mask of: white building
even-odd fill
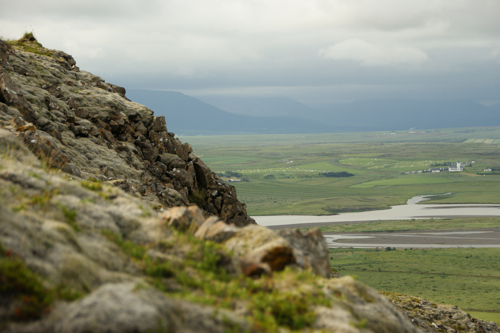
[[[457,162],[456,165],[456,167],[451,166],[448,168],[449,172],[459,172],[463,171],[463,167],[461,166],[461,162]]]

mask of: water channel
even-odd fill
[[[429,196],[419,196],[409,199],[405,205],[392,206],[386,210],[347,213],[325,216],[290,215],[270,216],[257,216],[253,217],[259,225],[267,226],[273,229],[278,229],[290,227],[310,227],[341,223],[386,220],[397,220],[466,217],[500,217],[500,204],[417,204],[429,200]],[[495,229],[479,231],[408,232],[374,233],[324,233],[328,247],[382,247],[417,248],[421,247],[425,248],[468,247],[500,247],[500,229]]]
[[[417,204],[429,199],[429,196],[420,196],[409,199],[405,205],[397,205],[385,210],[381,210],[347,213],[343,213],[336,215],[317,216],[307,215],[289,215],[267,216],[252,216],[258,224],[263,226],[272,227],[285,226],[289,227],[318,226],[334,223],[387,220],[402,220],[432,218],[471,217],[500,217],[500,204]]]

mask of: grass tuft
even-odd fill
[[[13,319],[18,320],[32,320],[40,318],[43,314],[48,312],[54,299],[54,294],[44,287],[40,278],[24,265],[25,264],[10,251],[5,249],[0,245],[0,282],[0,298],[5,299],[16,300],[17,305]]]
[[[100,181],[94,181],[89,179],[89,180],[80,181],[80,183],[83,187],[92,191],[98,192],[102,191],[102,185]]]
[[[193,302],[231,309],[236,301],[243,302],[248,309],[249,318],[255,330],[267,332],[274,332],[283,327],[294,330],[298,330],[311,327],[316,317],[311,307],[318,305],[331,306],[331,301],[321,292],[321,287],[315,284],[317,277],[307,270],[297,274],[288,269],[275,274],[272,278],[265,276],[255,280],[242,275],[238,276],[231,275],[226,268],[231,266],[231,256],[222,245],[194,238],[194,236],[171,229],[175,245],[163,242],[157,244],[137,245],[110,231],[102,231],[105,236],[120,247],[124,253],[136,261],[146,275],[150,277],[150,283],[161,291],[168,293],[172,296]],[[303,291],[299,287],[281,290],[273,286],[276,282],[288,287],[289,281],[302,281],[315,287]],[[172,256],[176,261],[167,260],[169,251],[187,247],[191,250],[183,255]],[[147,254],[148,250],[153,248],[167,254],[161,259],[153,259]],[[178,285],[172,290],[172,284]]]

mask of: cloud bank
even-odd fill
[[[386,45],[371,43],[358,39],[349,39],[336,44],[326,49],[320,50],[319,54],[325,58],[329,58],[335,60],[352,60],[368,66],[403,64],[410,64],[419,63],[428,60],[427,54],[418,48],[393,45]]]
[[[17,0],[3,3],[0,15],[0,35],[6,38],[18,38],[25,30],[31,30],[46,47],[65,50],[74,56],[79,66],[118,84],[133,88],[177,90],[187,93],[219,93],[248,94],[255,91],[297,98],[304,102],[333,101],[369,98],[466,98],[480,100],[500,100],[499,21],[500,0],[442,0],[402,1],[286,0],[205,0],[96,1]]]

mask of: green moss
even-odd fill
[[[359,329],[361,329],[366,328],[367,324],[367,320],[365,319],[363,319],[357,323],[351,323],[351,325]]]
[[[230,278],[225,269],[220,266],[225,261],[230,260],[229,256],[224,247],[219,244],[209,241],[200,240],[189,234],[186,234],[188,242],[194,245],[192,249],[188,254],[185,264],[205,274],[210,273],[215,278],[222,281],[228,281]]]
[[[71,288],[69,288],[61,284],[56,287],[55,290],[56,297],[59,299],[67,301],[73,301],[81,298],[86,295],[86,294],[78,290]]]
[[[127,256],[140,260],[144,259],[145,254],[148,249],[143,245],[138,245],[128,240],[123,240],[121,235],[115,233],[109,230],[102,230],[102,234],[111,241],[118,245]]]
[[[75,232],[81,231],[81,227],[77,224],[76,223],[77,212],[74,210],[70,209],[63,205],[59,204],[58,205],[58,206],[62,211],[65,217],[66,221],[72,228]]]
[[[48,191],[44,190],[43,194],[33,196],[29,199],[28,203],[32,205],[37,205],[45,209],[49,203],[52,198],[59,193],[59,190],[55,189],[57,190]]]
[[[287,269],[270,277],[264,276],[255,280],[242,275],[236,276],[229,274],[226,268],[231,266],[231,255],[222,245],[209,241],[200,240],[189,234],[170,229],[175,244],[162,242],[157,244],[139,245],[123,240],[121,236],[109,231],[103,231],[104,235],[120,247],[124,253],[135,260],[142,268],[144,273],[150,277],[150,283],[159,290],[168,293],[172,297],[180,298],[196,303],[205,304],[221,308],[231,308],[236,300],[244,303],[252,315],[249,319],[256,331],[274,332],[278,330],[280,326],[295,330],[311,327],[315,319],[315,314],[311,308],[318,305],[331,306],[331,300],[325,296],[321,290],[322,286],[316,284],[317,276],[308,271],[297,273]],[[174,262],[167,260],[156,260],[149,257],[146,253],[148,249],[153,247],[165,253],[187,246],[191,247],[183,258],[176,253],[175,257],[180,260]],[[288,285],[288,282],[296,284],[297,288],[291,287],[285,291],[275,288],[273,284]],[[234,326],[228,325],[228,331],[234,330]],[[299,286],[305,286],[309,288],[302,290]],[[176,281],[177,287],[171,288]]]
[[[194,203],[199,207],[203,209],[206,208],[207,204],[207,196],[206,192],[202,191],[198,192],[194,192],[188,195],[188,200],[190,203]]]
[[[27,173],[32,177],[35,178],[40,179],[41,177],[39,174],[31,172]]]
[[[16,206],[12,207],[12,210],[15,212],[19,212],[26,209],[26,206],[22,203]]]
[[[144,270],[146,274],[152,277],[157,278],[167,278],[175,276],[174,270],[172,266],[171,262],[165,261],[167,262],[158,262],[152,261],[148,258],[146,258],[145,261],[146,265]]]
[[[86,180],[93,182],[101,183],[102,181],[98,179],[93,177],[90,177]]]
[[[51,51],[44,48],[42,44],[37,41],[33,33],[34,32],[25,32],[23,36],[18,40],[8,40],[7,42],[13,46],[21,48],[23,51],[33,53],[44,56],[54,57],[54,53]]]
[[[98,192],[102,191],[102,185],[100,182],[89,180],[83,180],[85,181],[80,181],[80,183],[83,187],[92,191]]]
[[[152,214],[150,210],[149,210],[145,207],[141,205],[138,205],[139,209],[141,209],[142,212],[140,216],[143,217],[150,217]]]
[[[59,299],[67,301],[73,301],[84,296],[85,294],[73,289],[67,287],[61,284],[54,288],[49,288],[45,287],[40,277],[26,266],[22,261],[9,250],[6,250],[0,242],[0,299],[13,301],[16,307],[12,319],[21,321],[34,320],[49,312],[55,299]]]
[[[91,204],[95,204],[95,201],[93,199],[89,198],[84,198],[79,201],[83,204],[87,204],[87,203]]]
[[[11,251],[5,250],[0,244],[0,298],[5,299],[16,299],[19,305],[16,307],[13,320],[26,320],[37,319],[43,314],[49,311],[55,295],[49,290],[44,287],[39,277],[26,267],[20,259],[13,255]]]
[[[35,195],[30,197],[24,193],[16,198],[21,202],[16,206],[12,207],[13,212],[19,212],[23,210],[27,209],[28,206],[37,206],[45,210],[50,205],[50,201],[53,197],[59,193],[59,190],[55,190],[49,191],[44,190],[42,194]],[[11,192],[14,194],[16,191],[16,187],[11,187]]]
[[[311,326],[315,318],[315,313],[309,310],[309,305],[301,296],[274,291],[271,293],[258,293],[252,297],[253,313],[254,318],[261,324],[283,326],[298,330]]]

